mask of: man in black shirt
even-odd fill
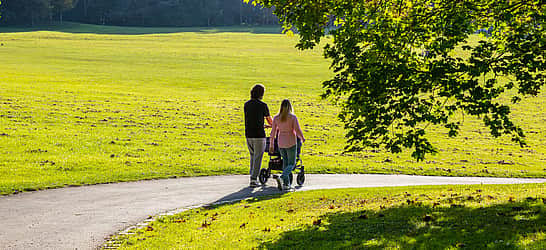
[[[270,115],[269,109],[266,103],[262,102],[263,94],[264,96],[265,87],[260,84],[256,84],[251,90],[251,99],[244,104],[245,129],[245,133],[247,144],[250,154],[250,187],[255,187],[259,186],[257,179],[260,171],[262,160],[266,145],[266,136],[264,128],[264,118],[270,127],[272,123],[272,119]]]

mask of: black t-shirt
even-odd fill
[[[245,134],[247,138],[266,138],[264,127],[264,118],[270,116],[270,113],[267,104],[257,99],[251,99],[244,104],[245,128]]]

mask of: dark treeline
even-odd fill
[[[1,16],[0,21],[1,24],[30,24],[32,25],[42,23],[49,21],[58,20],[62,22],[64,13],[72,8],[75,0],[2,0],[0,7]]]
[[[278,19],[272,13],[272,9],[263,9],[259,6],[244,3],[240,0],[2,0],[0,7],[0,25],[26,25],[51,24],[66,21],[71,21],[95,24],[108,25],[135,26],[220,26],[245,24],[262,25],[278,24]]]

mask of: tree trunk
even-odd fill
[[[88,0],[83,0],[83,4],[84,18],[87,18],[88,14]]]
[[[52,24],[53,24],[53,16],[54,18],[53,10],[50,6],[48,9],[49,23]]]
[[[243,22],[243,13],[242,15],[243,4],[241,0],[240,2],[239,14],[240,20],[239,24],[240,26]]]
[[[35,22],[35,17],[34,10],[35,9],[31,8],[31,26],[34,26]]]

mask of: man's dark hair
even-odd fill
[[[250,92],[251,94],[251,98],[254,99],[260,99],[262,98],[264,94],[265,88],[262,84],[257,84],[255,85],[254,85]]]

